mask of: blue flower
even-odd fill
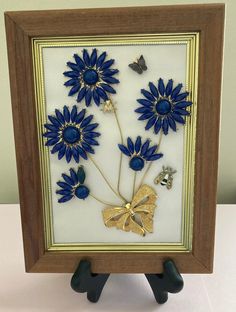
[[[120,81],[112,76],[120,71],[113,69],[109,68],[114,64],[114,59],[110,59],[105,61],[107,55],[104,51],[99,57],[96,49],[93,49],[90,57],[88,52],[85,48],[83,51],[83,55],[81,58],[78,54],[74,54],[75,63],[67,62],[67,65],[71,70],[63,73],[65,76],[71,78],[63,84],[71,88],[68,95],[72,96],[77,93],[77,102],[81,102],[85,98],[86,107],[87,105],[88,107],[93,99],[95,103],[98,107],[100,105],[101,99],[104,101],[108,100],[108,93],[112,94],[116,93],[115,89],[110,85],[118,83]]]
[[[57,184],[61,189],[56,191],[57,195],[58,194],[63,196],[57,201],[60,203],[66,202],[70,200],[75,196],[80,199],[84,199],[87,198],[90,192],[87,186],[84,185],[85,177],[86,177],[85,172],[82,166],[79,166],[77,173],[74,169],[70,169],[70,175],[62,174],[64,181],[58,181]]]
[[[137,120],[148,120],[145,129],[147,130],[153,127],[156,135],[157,135],[161,128],[166,136],[168,133],[169,127],[174,131],[176,131],[176,122],[181,124],[185,124],[185,120],[182,116],[189,116],[190,114],[187,110],[186,111],[187,107],[192,105],[192,102],[185,100],[190,93],[186,92],[180,93],[183,84],[179,84],[173,89],[173,81],[171,78],[168,82],[166,86],[160,77],[157,88],[151,81],[149,84],[150,92],[144,89],[141,89],[141,93],[144,95],[145,99],[138,99],[137,102],[142,105],[134,111],[142,115]]]
[[[100,136],[100,133],[93,131],[98,127],[98,123],[91,123],[93,115],[86,116],[86,111],[87,110],[83,109],[78,113],[77,108],[74,104],[70,112],[67,106],[64,105],[63,112],[57,109],[55,111],[55,115],[49,115],[48,118],[50,122],[44,125],[47,131],[42,135],[47,138],[46,146],[53,146],[51,153],[58,153],[58,159],[65,157],[68,164],[71,160],[72,156],[77,163],[79,163],[81,157],[86,160],[88,158],[86,153],[94,153],[93,145],[99,145],[95,138]]]
[[[161,153],[156,153],[158,148],[158,145],[154,145],[150,148],[150,140],[148,139],[142,144],[141,138],[139,135],[136,139],[135,144],[129,136],[127,139],[127,148],[126,146],[122,144],[118,144],[118,146],[121,152],[127,156],[130,157],[129,166],[132,170],[137,171],[141,171],[145,165],[145,161],[153,161],[157,160],[163,156],[163,154]]]

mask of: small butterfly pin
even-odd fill
[[[145,72],[147,69],[147,68],[143,55],[141,55],[139,59],[136,59],[138,60],[128,65],[130,68],[139,74],[142,74],[144,70]]]

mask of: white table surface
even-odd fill
[[[131,311],[192,312],[236,312],[236,306],[236,253],[236,205],[221,205],[217,207],[216,241],[214,274],[208,275],[183,275],[185,285],[183,290],[178,294],[169,294],[169,301],[163,305],[158,305],[155,301],[153,295],[145,277],[141,274],[114,274],[110,276],[98,303],[94,304],[87,301],[86,294],[78,294],[69,287],[71,274],[30,274],[24,273],[23,251],[20,218],[19,205],[0,205],[0,312],[18,311],[29,312],[42,311],[68,312],[77,311],[113,311],[122,312]]]

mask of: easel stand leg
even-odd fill
[[[168,292],[171,293],[176,293],[180,292],[183,288],[184,284],[183,278],[182,277],[178,271],[173,261],[169,260],[165,262],[164,261],[163,268],[164,269],[162,274],[145,274],[146,277],[152,289],[155,298],[158,303],[161,304],[165,303],[168,299]]]
[[[91,271],[91,266],[90,262],[85,260],[80,262],[78,267],[74,274],[73,275],[71,281],[71,286],[74,291],[81,293],[87,292],[87,299],[91,302],[92,302],[96,303],[99,299],[102,292],[104,286],[110,274],[93,274]]]
[[[160,304],[165,303],[168,299],[168,293],[177,293],[181,291],[184,284],[183,279],[172,260],[169,260],[163,263],[163,274],[145,274],[146,277],[151,287],[156,300]],[[71,281],[71,286],[74,291],[81,293],[87,292],[87,299],[91,302],[96,303],[99,299],[102,292],[104,286],[110,274],[93,274],[91,271],[91,265],[89,261],[84,260],[79,263],[79,265],[77,269],[73,275]]]

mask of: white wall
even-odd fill
[[[223,2],[221,1],[206,1],[166,0],[168,1],[161,0],[157,1],[153,0],[112,0],[102,0],[98,1],[94,0],[87,1],[79,0],[59,0],[55,1],[51,0],[0,0],[0,10],[1,14],[0,27],[0,36],[1,40],[0,51],[0,97],[1,101],[0,110],[0,197],[0,203],[14,203],[18,202],[18,194],[16,173],[15,156],[13,133],[11,108],[8,69],[4,20],[3,11],[32,10],[61,9],[75,8],[131,6],[154,5],[179,4],[194,4]],[[224,60],[223,81],[222,108],[221,140],[220,149],[219,179],[218,198],[218,203],[236,203],[236,168],[235,164],[236,154],[236,102],[235,98],[236,64],[236,0],[226,0],[226,19],[225,42]]]

